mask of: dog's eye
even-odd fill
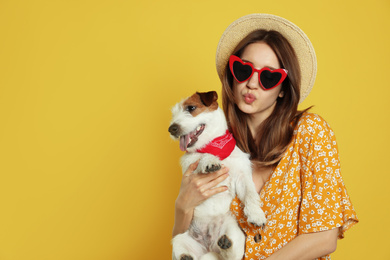
[[[196,106],[188,105],[190,106],[187,106],[185,110],[191,113],[192,112],[196,109]]]

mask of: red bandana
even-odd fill
[[[201,149],[197,150],[197,152],[202,153],[208,153],[216,156],[220,158],[220,160],[224,160],[226,158],[231,154],[235,147],[236,143],[236,141],[231,133],[227,130],[225,134],[221,136],[214,139],[204,147]]]

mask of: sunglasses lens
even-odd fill
[[[262,85],[265,89],[270,89],[276,86],[281,81],[282,75],[280,72],[273,72],[266,70],[265,70],[261,72],[260,77],[260,81]]]
[[[252,70],[251,66],[247,65],[245,65],[237,61],[236,60],[233,64],[233,70],[232,72],[237,80],[240,82],[246,81],[252,74]]]

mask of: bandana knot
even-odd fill
[[[202,153],[208,153],[217,156],[220,160],[224,160],[226,158],[231,154],[235,147],[236,143],[236,141],[231,133],[230,133],[228,129],[225,134],[214,139],[205,146],[197,151],[197,152]]]

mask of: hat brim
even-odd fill
[[[232,23],[225,31],[221,37],[216,52],[216,65],[218,74],[221,80],[230,56],[238,43],[250,33],[254,31],[262,29],[269,30],[275,30],[282,34],[289,42],[296,53],[301,71],[301,88],[300,103],[308,96],[314,84],[317,70],[317,64],[316,55],[312,44],[304,32],[297,26],[291,22],[281,17],[269,14],[251,14],[240,18]]]

